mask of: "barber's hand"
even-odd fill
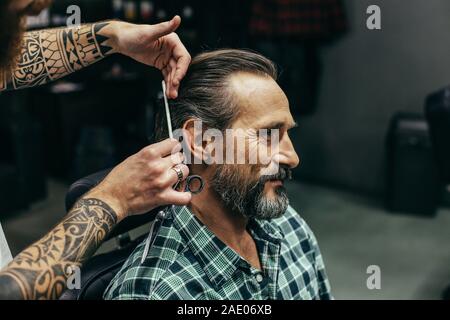
[[[191,61],[191,57],[179,38],[174,32],[179,26],[181,22],[180,16],[175,16],[172,20],[154,25],[137,25],[124,22],[115,22],[115,48],[116,51],[132,58],[139,62],[155,67],[162,71],[167,87],[167,94],[169,98],[176,98],[178,94],[178,88],[181,80],[184,76]]]
[[[105,202],[113,208],[117,214],[120,220],[130,215],[145,213],[159,206],[170,204],[185,205],[189,203],[192,195],[188,192],[181,192],[173,190],[172,187],[178,180],[175,170],[170,169],[176,165],[182,170],[184,179],[188,176],[189,170],[187,166],[182,164],[183,156],[180,143],[176,140],[172,139],[168,139],[163,141],[149,146],[128,158],[112,170],[104,180],[84,197],[91,198],[97,198]]]

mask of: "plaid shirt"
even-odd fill
[[[257,246],[262,267],[262,272],[252,266],[238,254],[220,240],[185,207],[177,207],[168,214],[156,235],[154,243],[148,254],[144,263],[140,265],[141,259],[144,249],[144,242],[138,246],[109,285],[104,295],[104,299],[146,299],[151,300],[182,299],[186,300],[215,299],[331,299],[330,289],[321,254],[314,235],[302,218],[290,206],[283,217],[269,221],[257,220],[250,220],[248,227]]]

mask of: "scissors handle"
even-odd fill
[[[191,192],[192,194],[196,194],[200,193],[203,189],[204,185],[203,179],[200,176],[196,175],[191,175],[186,178],[185,192]],[[165,108],[166,117],[168,129],[169,137],[173,139],[172,124],[170,111],[168,102],[167,97],[166,89],[166,85],[164,80],[162,80],[162,86],[163,96]],[[181,183],[181,181],[178,181],[173,187],[176,191]],[[196,180],[198,184],[198,188],[191,187],[193,186],[191,185],[196,182]]]
[[[203,190],[204,186],[204,182],[202,177],[198,175],[190,175],[192,176],[188,176],[186,183],[185,191],[187,191],[193,194],[197,194],[201,192]],[[195,186],[196,181],[198,183],[198,187],[196,189]]]
[[[191,175],[186,178],[184,190],[185,192],[189,192],[193,194],[197,194],[201,192],[203,190],[204,186],[204,182],[201,176],[197,175]],[[177,190],[182,182],[180,179],[173,187],[173,189]],[[198,184],[197,188],[194,184]]]

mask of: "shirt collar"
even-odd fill
[[[278,244],[280,243],[284,236],[284,235],[280,227],[273,222],[273,220],[250,219],[248,227],[258,237],[267,241],[271,243]]]
[[[186,242],[189,248],[202,266],[206,274],[212,283],[218,286],[232,277],[237,268],[247,263],[242,257],[224,243],[211,231],[185,206],[182,207],[174,206],[172,212],[174,225]],[[280,229],[273,223],[269,221],[255,220],[252,219],[249,223],[249,228],[257,242],[259,237],[267,241],[278,244],[283,237]]]

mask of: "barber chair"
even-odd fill
[[[81,269],[81,289],[67,289],[60,298],[62,300],[98,300],[102,299],[103,293],[109,283],[138,244],[142,242],[146,235],[141,236],[132,241],[129,236],[128,232],[153,220],[157,213],[157,209],[146,214],[137,216],[133,216],[126,218],[115,227],[106,240],[116,238],[117,244],[116,249],[106,253],[97,255],[93,257],[84,264]],[[78,199],[102,181],[110,171],[109,169],[91,175],[79,180],[71,185],[65,200],[66,211],[70,210]]]
[[[439,172],[440,179],[443,186],[447,185],[447,193],[450,193],[450,86],[429,95],[426,100],[425,107],[425,114],[429,125],[432,144]],[[450,300],[450,284],[444,291],[442,296],[444,300]],[[445,246],[449,246],[450,244],[446,243]]]

